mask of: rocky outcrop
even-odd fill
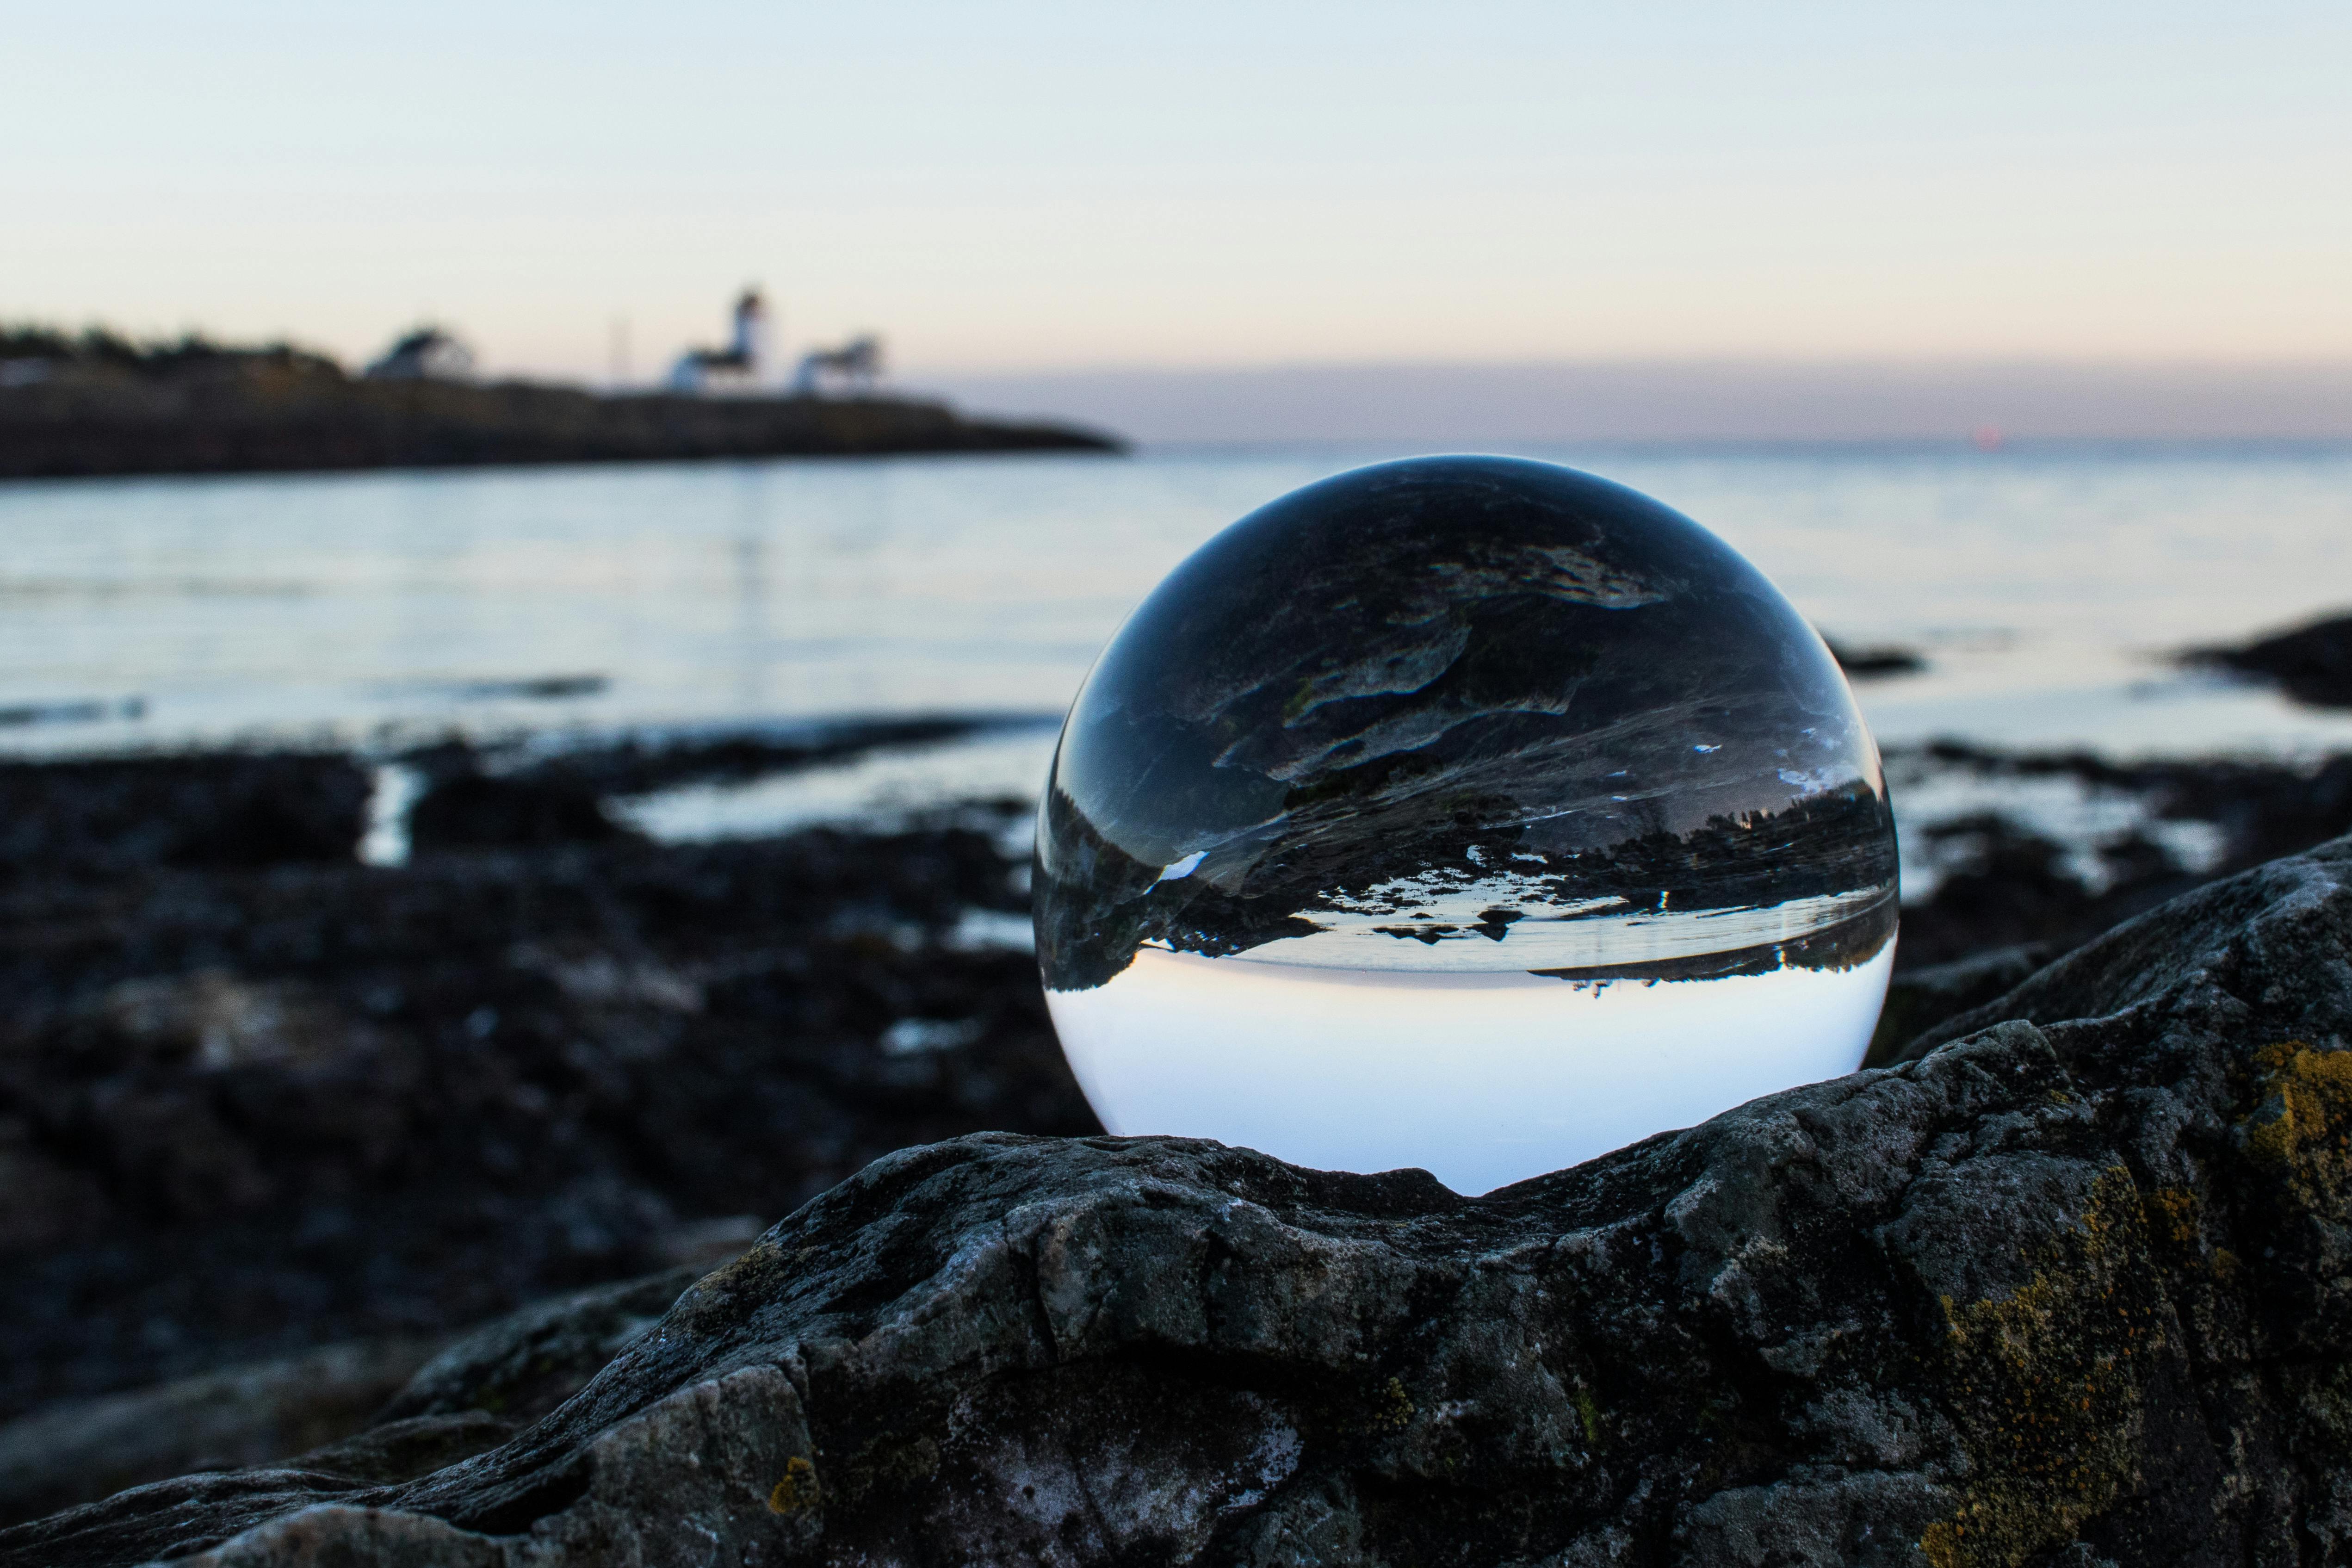
[[[761,1227],[745,1217],[685,1228],[675,1249],[699,1263],[534,1303],[446,1342],[411,1335],[330,1345],[270,1361],[225,1368],[131,1393],[62,1402],[0,1426],[0,1523],[14,1523],[163,1478],[264,1465],[295,1453],[299,1466],[374,1481],[407,1479],[497,1446],[575,1394],[621,1350],[653,1325],[698,1277],[741,1252]]]
[[[336,1440],[373,1425],[375,1414],[439,1348],[429,1339],[412,1336],[341,1343],[183,1378],[135,1392],[61,1403],[0,1426],[0,1521],[29,1519],[159,1478],[265,1464]]]
[[[2294,700],[2320,707],[2352,707],[2352,615],[2336,615],[2236,646],[2189,649],[2179,657],[2183,664],[2216,668],[2274,683]]]
[[[667,394],[605,395],[554,384],[352,380],[331,363],[311,355],[227,353],[137,367],[59,360],[35,381],[0,387],[0,479],[106,475],[320,470],[751,458],[1043,450],[1120,451],[1123,443],[1104,434],[1051,424],[971,417],[938,402],[873,395],[839,398],[800,395],[709,398]]]
[[[772,1220],[891,1150],[986,1129],[1062,1134],[1098,1130],[1054,1041],[1026,938],[1029,805],[964,805],[909,832],[806,832],[762,841],[661,846],[620,829],[615,801],[683,784],[749,780],[870,749],[971,734],[976,722],[950,716],[488,752],[440,746],[399,757],[415,780],[337,754],[202,754],[0,766],[0,1422],[276,1363],[326,1347],[460,1332],[527,1302],[663,1268],[680,1228],[751,1215]],[[2352,830],[2352,756],[2305,766],[1994,753],[1946,746],[1889,759],[1896,794],[1958,777],[1970,797],[2049,784],[2138,797],[2140,827],[2099,843],[2055,842],[2002,819],[1978,816],[1913,831],[1943,875],[1910,889],[1883,1048],[2003,992],[2040,963],[2200,883]],[[353,865],[354,845],[415,784],[407,865]],[[2174,818],[2220,848],[2186,866],[2158,842]],[[0,1464],[0,1524],[23,1518]],[[74,1501],[123,1475],[82,1473]]]
[[[497,1447],[402,1481],[373,1480],[333,1460],[161,1483],[0,1535],[0,1563],[351,1564],[1094,1563],[1989,1565],[2345,1563],[2352,1548],[2352,840],[2210,886],[2129,924],[1950,1026],[1958,1037],[1902,1065],[1787,1092],[1569,1171],[1469,1200],[1413,1172],[1340,1176],[1196,1141],[975,1136],[890,1155],[811,1203],[693,1289],[563,1406]]]
[[[371,783],[367,771],[347,755],[232,752],[196,755],[46,762],[0,761],[0,889],[118,877],[157,868],[216,872],[351,860],[365,829]]]
[[[2352,754],[2293,763],[2227,758],[2143,758],[2123,763],[2087,752],[2005,752],[1941,742],[1886,755],[1889,787],[1895,798],[1948,791],[2007,805],[1906,821],[1906,849],[1937,868],[1931,887],[1906,872],[1898,968],[1907,971],[1989,959],[1994,949],[2027,946],[2062,953],[2196,887],[2352,832]],[[2093,802],[2129,825],[2100,833],[2067,832],[2023,806],[2028,795],[2053,790]],[[1948,994],[1954,975],[1930,984]],[[1906,1039],[1933,1020],[1918,1018]]]
[[[1851,646],[1825,637],[1824,640],[1839,667],[1850,679],[1866,680],[1916,674],[1927,669],[1928,660],[1918,651],[1896,645]]]
[[[1099,1130],[1055,1047],[1030,954],[998,945],[992,928],[1025,931],[1026,898],[990,813],[888,835],[816,830],[780,839],[670,847],[638,841],[420,852],[399,868],[292,859],[253,867],[100,863],[82,850],[112,847],[113,805],[74,816],[70,769],[43,793],[31,768],[0,775],[0,801],[44,804],[58,831],[30,842],[12,880],[6,810],[0,816],[0,1421],[387,1336],[439,1340],[531,1301],[690,1261],[695,1228],[758,1215],[752,1233],[887,1152],[983,1129],[1077,1134]],[[129,799],[177,798],[160,763],[125,785]],[[0,1524],[16,1522],[6,1471],[0,1466]]]

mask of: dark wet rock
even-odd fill
[[[464,1334],[415,1371],[390,1399],[333,1441],[285,1459],[290,1444],[268,1450],[277,1468],[333,1475],[359,1484],[381,1485],[413,1479],[498,1447],[582,1390],[611,1360],[650,1330],[706,1269],[680,1268],[533,1304]],[[159,1479],[178,1472],[159,1470],[140,1479]]]
[[[0,729],[38,725],[95,723],[112,718],[135,720],[145,717],[146,700],[136,696],[123,699],[78,699],[0,705]]]
[[[610,678],[597,674],[572,674],[530,677],[518,679],[477,680],[461,683],[454,689],[460,698],[474,700],[517,700],[537,701],[561,701],[604,694],[611,685]]]
[[[1032,728],[1051,722],[1049,716],[1034,715],[999,720],[966,715],[941,715],[826,722],[765,731],[626,738],[617,742],[557,752],[518,766],[511,776],[533,782],[562,783],[604,797],[634,795],[688,784],[744,782],[855,757],[878,750],[922,746],[968,739],[987,730],[1009,727]]]
[[[541,1298],[740,1250],[749,1215],[772,1218],[894,1149],[982,1129],[1082,1133],[1097,1128],[1059,1055],[1028,952],[972,944],[961,932],[975,910],[1014,924],[1026,897],[990,824],[877,835],[821,831],[751,843],[671,848],[640,842],[425,855],[403,868],[316,863],[204,871],[142,864],[111,878],[0,883],[0,1419],[337,1343],[457,1331]]]
[[[412,852],[499,847],[533,848],[569,843],[603,843],[636,836],[615,816],[614,801],[688,784],[742,784],[881,752],[962,741],[991,730],[1034,728],[1047,721],[1035,715],[1003,717],[953,715],[816,723],[751,731],[634,736],[608,743],[548,750],[442,743],[410,753],[403,761],[422,774],[425,788],[407,813],[407,834]]]
[[[2294,766],[2230,760],[2143,763],[2118,771],[2130,786],[2153,792],[2165,816],[2213,822],[2222,832],[2229,845],[2223,868],[2233,870],[2294,852],[2352,828],[2352,755],[2336,755],[2310,765]]]
[[[369,773],[346,756],[330,754],[229,752],[198,756],[46,763],[0,762],[0,887],[53,879],[110,877],[155,868],[235,870],[284,864],[314,864],[352,859],[363,832],[372,784]]]
[[[1954,963],[1992,950],[2032,943],[2061,952],[2195,887],[2352,831],[2352,755],[2297,764],[2226,759],[2151,760],[2120,763],[2087,752],[2010,754],[1942,742],[1916,752],[1890,752],[1890,773],[1922,764],[1972,772],[1997,784],[2063,776],[2090,789],[2138,797],[2153,820],[2210,825],[2217,844],[2211,859],[2191,866],[2137,828],[2086,847],[2097,858],[2097,875],[2088,880],[2068,848],[1997,809],[1938,822],[1925,835],[1945,874],[1932,891],[1905,902],[1897,963],[1901,972]]]
[[[0,1521],[14,1524],[141,1483],[199,1471],[240,1468],[282,1458],[376,1425],[383,1406],[435,1352],[436,1341],[412,1336],[329,1346],[271,1361],[211,1372],[138,1392],[68,1403],[0,1426]]]
[[[1948,963],[1899,970],[1890,984],[1864,1067],[1888,1066],[1909,1043],[1937,1024],[2001,995],[2045,964],[2053,954],[2048,943],[2030,942],[1984,951]]]
[[[358,835],[365,773],[336,758],[252,769],[204,758],[131,763],[117,805],[0,889],[0,974],[16,1008],[0,1030],[0,1413],[156,1394],[168,1380],[234,1377],[318,1347],[436,1337],[551,1292],[736,1251],[755,1212],[775,1213],[894,1147],[982,1127],[1081,1131],[1091,1125],[1046,1031],[1026,955],[962,950],[952,933],[971,908],[1014,913],[1025,903],[992,830],[806,835],[780,843],[670,849],[636,842],[435,854],[398,870],[247,853],[177,865],[171,847],[212,830],[218,779],[343,780],[338,861]],[[1945,748],[1947,764],[2067,773],[2223,829],[2226,868],[2352,826],[2352,759],[2304,769],[2235,763],[2112,764],[2092,757],[2000,757]],[[2072,881],[2056,845],[1991,857],[2011,896],[1928,901],[1906,912],[1901,959],[1976,954],[2002,938],[2071,946],[2198,877],[2147,855],[2118,857],[2119,879],[2099,894]],[[612,1340],[586,1331],[500,1415],[468,1413],[459,1388],[339,1458],[303,1463],[376,1485],[534,1415],[589,1375]],[[546,758],[547,777],[597,795],[770,771],[792,759],[719,739],[708,751]],[[211,1417],[169,1401],[154,1406],[143,1471],[85,1467],[68,1500],[191,1464],[247,1463],[335,1436],[323,1426],[237,1447],[172,1447]],[[1993,961],[1899,977],[1889,1013],[1906,1039],[2008,974]],[[75,765],[16,770],[26,810],[91,810]],[[343,1400],[337,1424],[364,1420],[370,1401]]]
[[[2022,1565],[2336,1563],[2352,1552],[2352,841],[2201,889],[2045,970],[1921,1059],[1762,1099],[1704,1125],[1475,1200],[1415,1173],[1337,1176],[1195,1141],[973,1137],[892,1155],[813,1202],[692,1290],[570,1402],[501,1446],[413,1480],[373,1485],[326,1466],[165,1482],[0,1535],[0,1562],[67,1567],[166,1559],[222,1568],[301,1564],[1090,1563]]]
[[[519,1426],[540,1418],[576,1393],[599,1371],[664,1314],[706,1269],[681,1268],[534,1304],[465,1334],[425,1364],[382,1407],[381,1420],[400,1421],[484,1412]]]
[[[383,1421],[347,1437],[282,1461],[283,1468],[331,1476],[364,1485],[390,1484],[426,1475],[499,1446],[514,1435],[517,1424],[479,1410]]]
[[[1850,679],[1883,679],[1922,672],[1927,668],[1928,660],[1916,650],[1894,645],[1860,647],[1843,644],[1833,639],[1824,638],[1835,661]]]
[[[2021,1020],[2053,1026],[2071,1018],[2093,1019],[2111,1043],[2120,1026],[2107,1014],[2139,1014],[2176,991],[2195,995],[2211,1021],[2234,1016],[2312,1016],[2293,1030],[2321,1045],[2347,1036],[2347,1024],[2328,1010],[2337,994],[2352,990],[2352,937],[2329,946],[2301,928],[2310,926],[2324,933],[2349,917],[2335,878],[2352,879],[2352,839],[2347,837],[2200,889],[2124,923],[2033,973],[2000,996],[1929,1028],[1902,1054],[1914,1060],[1944,1042],[1998,1023]],[[2326,1108],[2315,1100],[2304,1108],[2314,1116]]]
[[[1924,834],[1947,869],[1929,898],[1915,900],[1903,910],[1901,960],[1906,967],[1928,967],[1958,961],[1989,950],[2038,944],[2063,949],[2095,934],[2116,921],[2193,885],[2196,879],[2168,864],[2158,887],[2143,887],[2136,878],[2123,896],[2145,900],[2131,908],[2117,909],[2114,883],[2094,891],[2071,865],[2067,848],[1991,811],[1936,824]]]
[[[1992,776],[2025,780],[2063,775],[2084,784],[2142,796],[2159,818],[2210,822],[2221,831],[2225,843],[2222,863],[2231,872],[2321,843],[2352,826],[2352,755],[2336,755],[2303,764],[2224,758],[2153,759],[2120,763],[2088,752],[2042,753],[1993,752],[1946,741],[1926,748],[1927,754],[1945,764],[1973,768]]]
[[[2272,681],[2295,700],[2318,707],[2352,707],[2352,614],[2322,618],[2301,626],[2238,646],[2191,649],[2179,656],[2183,663],[2221,668]]]
[[[437,782],[415,803],[407,817],[410,853],[419,855],[451,849],[530,848],[578,843],[593,844],[636,837],[614,818],[600,795],[570,781],[499,776],[469,772]]]
[[[228,1368],[134,1393],[67,1401],[0,1426],[0,1525],[19,1522],[141,1484],[193,1473],[279,1463],[380,1484],[424,1474],[499,1445],[580,1391],[613,1357],[653,1325],[697,1278],[742,1254],[762,1228],[737,1218],[683,1228],[672,1248],[697,1260],[649,1276],[533,1303],[447,1342],[410,1336],[329,1346],[257,1364]]]

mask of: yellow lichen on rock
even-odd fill
[[[1387,1429],[1401,1430],[1408,1426],[1418,1411],[1418,1406],[1408,1394],[1400,1378],[1392,1376],[1388,1379],[1384,1387],[1375,1397],[1374,1412],[1368,1426],[1373,1430]]]
[[[1601,1414],[1597,1401],[1589,1390],[1579,1381],[1573,1392],[1574,1402],[1579,1414],[1588,1446],[1597,1449],[1601,1444]]]
[[[1963,1394],[1953,1412],[1970,1456],[1973,1477],[1953,1515],[1927,1528],[1918,1544],[1936,1568],[2014,1568],[2045,1548],[2074,1539],[2080,1526],[2112,1504],[2138,1469],[2143,1414],[2137,1359],[2161,1343],[2162,1300],[2147,1271],[2147,1235],[2138,1194],[2127,1172],[2116,1166],[2099,1176],[2076,1226],[2042,1244],[2029,1282],[2005,1297],[1965,1303],[1942,1299],[1952,1386]]]
[[[784,1475],[772,1489],[768,1499],[768,1508],[773,1514],[791,1515],[802,1513],[817,1507],[820,1496],[819,1482],[812,1461],[804,1457],[793,1456],[787,1460]]]
[[[2263,1047],[2253,1058],[2262,1071],[2257,1106],[2241,1122],[2247,1152],[2263,1163],[2285,1168],[2306,1199],[2343,1189],[2348,1133],[2352,1133],[2352,1051],[2322,1050],[2297,1040]]]
[[[2199,1205],[2195,1194],[2183,1187],[2158,1188],[2148,1194],[2146,1209],[2152,1231],[2177,1246],[2187,1247],[2195,1243],[2200,1234],[2198,1219]]]

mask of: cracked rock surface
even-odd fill
[[[1816,1564],[2315,1564],[2352,1558],[2352,839],[2202,889],[2127,924],[1948,1026],[1949,1041],[1899,1065],[1780,1094],[1566,1172],[1469,1200],[1412,1171],[1369,1177],[1312,1173],[1205,1142],[974,1136],[889,1155],[774,1226],[745,1257],[698,1281],[576,1395],[520,1433],[417,1399],[415,1444],[497,1445],[401,1480],[347,1456],[164,1482],[0,1533],[0,1563],[270,1565],[949,1563]]]

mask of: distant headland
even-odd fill
[[[664,390],[603,393],[553,384],[476,380],[464,345],[434,328],[412,331],[358,375],[327,355],[286,343],[227,346],[198,336],[140,344],[99,328],[74,334],[42,327],[0,328],[0,479],[357,469],[733,458],[1027,451],[1123,451],[1118,437],[1066,426],[972,418],[942,403],[897,396],[876,388],[879,344],[865,339],[843,351],[814,351],[788,389],[757,377],[740,330],[734,349],[691,355]]]

